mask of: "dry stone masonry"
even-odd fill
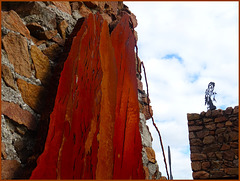
[[[1,139],[1,179],[10,179],[19,178],[24,179],[29,178],[33,170],[36,166],[36,160],[43,151],[48,129],[50,115],[53,109],[59,78],[65,61],[71,46],[72,40],[79,29],[77,22],[88,17],[90,13],[94,14],[99,13],[108,23],[110,32],[115,28],[121,18],[126,14],[130,17],[133,31],[136,41],[137,39],[137,33],[134,29],[137,25],[137,21],[135,15],[122,2],[96,1],[73,2],[65,1],[53,1],[43,2],[38,1],[34,2],[2,2],[1,17],[2,46],[1,53]],[[152,147],[152,138],[145,121],[151,117],[148,112],[147,100],[146,95],[142,87],[141,76],[140,60],[136,53],[138,92],[138,97],[140,113],[140,123],[139,127],[142,140],[142,160],[146,179],[157,179],[162,178],[155,157],[155,153]]]
[[[191,164],[193,172],[193,179],[237,179],[239,175],[238,166],[239,157],[238,152],[238,141],[239,135],[238,131],[239,121],[238,115],[239,113],[238,106],[233,108],[229,107],[225,110],[217,109],[219,110],[209,110],[200,114],[187,114],[191,155]]]

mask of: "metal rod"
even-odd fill
[[[168,146],[168,155],[169,161],[170,175],[170,180],[173,180],[172,172],[171,165],[171,157],[170,146]]]

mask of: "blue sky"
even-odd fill
[[[204,104],[204,96],[208,83],[212,81],[215,82],[215,91],[217,92],[215,105],[219,108],[224,109],[238,105],[238,79],[239,75],[238,68],[239,33],[238,24],[239,19],[238,2],[163,2],[136,2],[125,1],[125,3],[136,16],[138,21],[138,25],[136,29],[138,33],[138,51],[140,59],[144,62],[146,68],[148,79],[150,97],[155,119],[158,127],[161,133],[166,154],[168,144],[171,148],[172,164],[172,170],[174,179],[192,179],[192,175],[189,146],[187,120],[187,113],[200,113],[208,108]],[[161,173],[166,176],[163,160],[158,138],[157,133],[149,120],[147,122],[153,137],[153,145],[159,165]]]

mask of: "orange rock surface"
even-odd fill
[[[60,79],[54,109],[52,113],[46,142],[44,151],[37,160],[37,166],[32,174],[31,179],[145,179],[142,162],[142,148],[141,139],[139,131],[139,112],[137,92],[136,67],[136,62],[134,49],[135,45],[134,35],[129,26],[129,16],[125,15],[110,35],[107,22],[98,14],[94,15],[90,14],[73,40],[70,52],[66,61]]]

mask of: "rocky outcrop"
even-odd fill
[[[60,79],[54,108],[51,117],[48,134],[43,154],[39,158],[38,165],[32,174],[31,179],[128,179],[140,179],[144,178],[143,169],[141,159],[141,142],[139,130],[139,114],[137,94],[137,84],[134,70],[136,69],[135,56],[134,50],[135,44],[134,36],[129,26],[129,16],[124,15],[110,36],[107,22],[98,14],[94,16],[90,14],[73,40],[70,52],[63,69]]]
[[[239,174],[238,169],[238,162],[239,158],[238,153],[238,116],[239,112],[238,110],[238,106],[234,107],[236,108],[229,107],[225,110],[210,110],[206,112],[202,112],[201,114],[187,114],[188,120],[190,145],[193,176],[194,179],[228,179],[233,178],[237,179]]]
[[[37,166],[36,161],[40,154],[43,152],[49,125],[50,115],[53,110],[60,75],[70,50],[73,39],[77,34],[84,20],[92,13],[94,14],[99,13],[102,18],[106,21],[109,28],[109,32],[113,33],[121,18],[126,14],[129,18],[129,26],[135,40],[137,40],[137,33],[133,30],[137,25],[136,17],[131,12],[122,2],[99,2],[95,1],[87,2],[71,2],[63,1],[43,2],[37,1],[35,2],[2,2],[2,22],[1,26],[2,34],[2,48],[1,53],[2,77],[1,81],[2,101],[2,119],[1,123],[2,131],[2,156],[2,178],[6,179],[21,178],[29,178],[33,169]],[[138,86],[141,86],[141,75],[139,65],[140,59],[136,57],[137,72],[139,109],[140,115],[140,132],[143,146],[142,151],[142,159],[146,178],[158,178],[160,175],[157,164],[154,160],[153,152],[148,150],[151,148],[151,135],[146,126],[146,119],[150,118],[147,110],[146,93]],[[89,131],[92,135],[87,139],[91,141],[94,137],[94,131]],[[131,167],[136,163],[132,162]],[[86,149],[90,149],[89,144]]]

